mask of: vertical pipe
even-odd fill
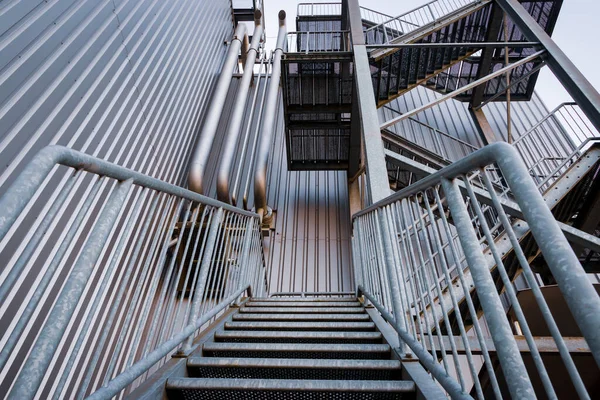
[[[203,193],[203,177],[208,158],[216,133],[218,125],[223,109],[231,81],[233,71],[238,61],[238,54],[244,37],[246,32],[246,26],[243,24],[238,24],[229,48],[223,68],[218,80],[210,106],[203,124],[202,130],[190,159],[188,181],[188,186],[190,190],[199,193]]]
[[[265,107],[265,114],[264,118],[263,131],[255,165],[254,196],[255,210],[262,209],[267,216],[267,195],[266,191],[267,169],[270,148],[274,133],[274,127],[279,87],[281,72],[281,61],[286,35],[286,15],[285,11],[281,10],[278,15],[279,19],[279,28],[276,47],[273,57],[271,78],[269,85]]]
[[[221,158],[217,174],[217,196],[219,200],[231,204],[232,198],[230,191],[230,177],[243,118],[249,90],[254,71],[254,65],[263,33],[263,27],[261,24],[261,18],[262,14],[260,10],[255,10],[255,28],[250,46],[246,54],[243,74],[233,108],[233,112],[230,118],[229,127],[224,138],[224,148],[221,154]],[[244,168],[241,164],[238,168]]]

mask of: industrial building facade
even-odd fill
[[[353,0],[298,4],[296,21],[279,12],[279,26],[265,25],[263,4],[197,0],[47,1],[3,0],[0,6],[0,387],[2,398],[303,398],[593,398],[600,381],[600,300],[597,293],[600,268],[600,97],[551,39],[563,1],[436,0],[396,17]],[[539,70],[549,67],[575,100],[550,110],[534,91]],[[266,32],[277,37],[273,52],[265,50]]]

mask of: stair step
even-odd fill
[[[379,399],[402,398],[403,393],[414,398],[415,386],[413,381],[362,381],[340,380],[312,380],[309,385],[303,380],[261,379],[213,379],[191,378],[172,378],[167,381],[166,389],[170,399],[217,399],[240,398],[251,400],[268,399],[314,399],[333,398],[356,399]]]
[[[281,298],[277,297],[267,298],[260,298],[252,298],[248,301],[253,302],[356,302],[358,298],[354,297],[324,297],[302,298],[297,297],[289,298]]]
[[[278,343],[228,343],[208,342],[203,345],[203,356],[208,357],[241,357],[264,358],[283,358],[324,359],[390,359],[390,346],[386,344],[300,344]]]
[[[281,332],[273,331],[220,331],[215,334],[214,338],[215,342],[233,342],[256,343],[334,343],[338,342],[349,343],[382,343],[382,334],[379,332],[301,332],[285,331]]]
[[[240,313],[318,313],[329,314],[334,313],[338,314],[357,313],[363,313],[365,312],[363,307],[292,307],[252,307],[242,306],[240,309]]]
[[[359,307],[363,305],[358,301],[352,302],[347,301],[341,302],[328,302],[324,301],[320,302],[278,302],[256,301],[250,301],[245,304],[245,306],[250,307]]]
[[[226,330],[245,330],[249,331],[258,330],[302,331],[333,331],[337,330],[346,331],[372,331],[376,328],[374,322],[292,322],[250,321],[248,322],[240,321],[227,322],[224,326]]]
[[[237,321],[243,320],[248,321],[259,321],[263,320],[268,321],[370,321],[369,317],[367,313],[361,314],[302,314],[252,314],[249,313],[245,314],[237,314],[233,315],[232,320]]]
[[[356,380],[391,380],[400,378],[401,364],[398,360],[343,360],[327,359],[323,360],[303,359],[214,358],[197,357],[191,357],[186,364],[191,377],[203,378],[256,379],[285,379]]]

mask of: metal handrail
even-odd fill
[[[82,397],[104,384],[119,392],[149,369],[165,362],[172,351],[181,343],[181,351],[188,352],[199,329],[249,289],[255,295],[265,294],[265,270],[260,229],[260,216],[163,181],[65,147],[49,146],[40,151],[16,179],[0,199],[0,254],[6,263],[0,277],[0,309],[20,309],[0,331],[3,341],[0,357],[0,369],[16,371],[3,379],[13,383],[10,395],[14,398],[33,398],[41,390],[49,390],[49,397]],[[36,196],[47,188],[54,169],[68,167],[63,191],[39,207]],[[26,359],[10,359],[8,355],[24,346],[31,347]],[[49,374],[56,376],[51,387],[44,387],[43,379]],[[7,246],[16,236],[22,239],[20,246]],[[58,362],[52,361],[58,353],[67,355]],[[40,334],[29,337],[33,328],[40,329]],[[42,328],[31,324],[42,317]],[[88,182],[87,190],[81,191],[81,182]],[[40,251],[50,245],[51,251]],[[108,345],[113,351],[102,351]]]
[[[341,2],[332,2],[310,3],[304,2],[302,3],[298,3],[297,8],[297,16],[312,16],[335,15],[341,15]],[[328,11],[327,13],[315,13],[315,6],[317,9],[323,9]],[[310,7],[311,13],[306,13],[302,12],[303,9]],[[329,11],[334,10],[334,11],[338,9],[339,6],[339,12],[333,14]]]
[[[471,290],[477,293],[489,331],[507,383],[512,395],[534,393],[525,368],[490,271],[492,267],[497,269],[529,348],[538,373],[549,396],[554,395],[552,385],[518,300],[502,258],[509,251],[514,251],[527,283],[531,289],[573,383],[580,395],[587,392],[540,289],[518,236],[530,231],[546,261],[596,361],[600,365],[600,299],[544,200],[515,148],[505,143],[494,143],[378,202],[353,216],[353,256],[357,286],[371,295],[373,300],[395,317],[395,327],[401,338],[408,332],[411,340],[403,342],[422,359],[425,344],[442,356],[441,368],[457,377],[454,386],[439,381],[450,393],[458,384],[465,390],[462,368],[449,369],[450,362],[459,363],[449,319],[450,312],[454,310],[460,333],[459,338],[464,344],[470,372],[478,395],[483,394],[470,348],[462,314],[466,312],[472,322],[495,394],[501,396],[486,344],[489,338],[483,335]],[[505,207],[495,190],[486,167],[497,164],[515,201],[519,216],[526,223],[513,226]],[[487,191],[485,201],[470,182],[473,173],[478,173]],[[499,222],[492,227],[485,215],[485,207],[494,211]],[[467,301],[467,311],[459,309],[459,301]],[[447,338],[442,337],[440,324],[445,324]],[[453,348],[445,349],[443,342],[447,339]],[[439,277],[445,278],[446,288],[442,288]],[[450,275],[451,267],[457,267],[455,277]]]
[[[350,37],[350,32],[347,30],[323,30],[321,31],[288,32],[287,37],[287,46],[286,53],[305,53],[305,54],[317,52],[347,52],[351,50]]]
[[[469,148],[474,151],[480,148],[451,135],[417,119],[413,117],[407,118],[407,119],[418,124],[438,133],[443,136],[449,139]],[[384,105],[384,108],[389,110],[402,116],[401,112],[387,105]]]
[[[367,37],[371,31],[383,31],[384,35],[384,42],[386,43],[418,28],[434,22],[441,17],[471,4],[478,2],[482,0],[434,0],[429,2],[387,20],[379,24],[365,30],[365,36]],[[398,36],[389,37],[388,30],[390,34],[397,32]],[[403,24],[408,25],[409,29],[403,29]],[[386,26],[393,23],[392,27]],[[434,9],[439,12],[434,12]]]

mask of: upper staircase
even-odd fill
[[[371,52],[372,77],[378,106],[383,105],[416,86],[422,84],[441,93],[448,93],[460,88],[504,66],[504,47],[460,46],[460,43],[508,42],[509,60],[513,63],[533,54],[535,50],[534,46],[522,46],[522,42],[526,42],[524,35],[509,20],[507,37],[502,27],[503,13],[492,0],[436,0],[377,25],[368,27],[365,31],[366,44],[377,45]],[[511,88],[511,100],[529,100],[533,93],[538,71],[542,64],[541,60],[533,60],[510,72],[514,84]],[[523,2],[524,7],[538,22],[548,34],[552,34],[562,3],[558,1]],[[503,77],[496,77],[487,82],[475,96],[478,104],[485,100],[503,101],[506,88]],[[474,89],[457,96],[458,101],[472,101],[474,94]]]

